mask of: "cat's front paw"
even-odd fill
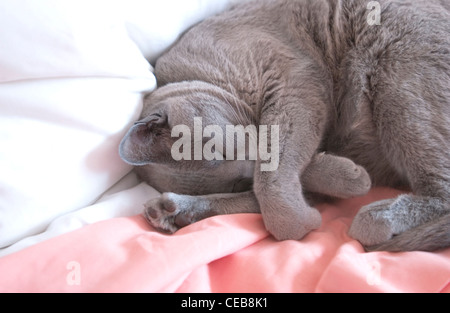
[[[179,195],[172,193],[164,193],[158,198],[153,199],[149,201],[144,205],[145,209],[143,214],[147,221],[155,228],[160,231],[172,234],[181,228],[193,223],[196,222],[193,210],[190,210],[191,204],[189,197]]]
[[[371,179],[369,175],[365,169],[361,166],[353,164],[353,166],[338,168],[341,172],[337,174],[343,182],[335,185],[336,189],[339,185],[340,189],[336,191],[336,196],[343,199],[361,196],[366,195],[369,191],[372,185]]]
[[[353,221],[349,231],[349,235],[360,242],[364,246],[367,248],[383,243],[391,239],[398,234],[398,225],[396,225],[395,221],[389,213],[392,205],[395,200],[391,199],[376,202],[368,205],[362,208],[361,209],[356,216]]]
[[[261,207],[264,223],[267,230],[279,241],[288,240],[300,240],[313,230],[319,228],[322,220],[319,212],[302,201],[290,202],[285,199],[277,199],[277,201],[272,201],[264,203]]]
[[[278,241],[291,240],[301,240],[308,234],[312,231],[320,227],[321,223],[321,217],[319,212],[314,209],[313,208],[309,214],[292,214],[281,216],[279,216],[274,219],[270,218],[264,219],[264,223],[266,228],[270,234],[274,236]]]

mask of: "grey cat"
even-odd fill
[[[142,117],[129,131],[120,146],[120,156],[134,166],[142,178],[164,194],[146,204],[145,215],[151,224],[164,231],[171,232],[196,221],[219,214],[261,212],[267,229],[277,240],[300,239],[321,225],[321,216],[305,195],[318,194],[344,198],[365,194],[371,186],[408,187],[413,193],[370,204],[362,208],[352,223],[349,233],[369,250],[403,251],[414,250],[434,250],[450,246],[450,4],[447,0],[382,0],[370,4],[364,0],[262,0],[238,5],[191,28],[158,61],[155,68],[159,88],[145,99]],[[193,125],[193,117],[202,117],[204,125],[218,125],[224,129],[229,125],[279,125],[279,165],[276,171],[262,171],[265,160],[206,161],[174,160],[170,151],[177,139],[170,135],[174,125]],[[379,5],[378,23],[371,22],[373,6]],[[273,140],[269,138],[268,147],[274,149]]]

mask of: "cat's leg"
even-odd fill
[[[320,227],[321,223],[321,217],[319,212],[308,204],[304,197],[303,190],[300,179],[308,165],[318,149],[323,136],[328,117],[329,90],[323,86],[323,77],[318,81],[314,77],[319,70],[308,64],[304,63],[305,68],[293,68],[281,82],[272,82],[275,87],[277,83],[281,84],[272,93],[266,96],[267,101],[263,105],[261,112],[260,125],[268,125],[272,130],[267,137],[267,143],[268,151],[277,156],[277,167],[270,169],[270,163],[260,159],[256,162],[254,176],[254,191],[259,204],[266,228],[277,240],[300,240],[311,231]],[[273,133],[273,126],[277,130]]]
[[[179,195],[174,193],[164,193],[161,197],[150,200],[145,205],[144,217],[156,228],[166,232],[172,233],[180,228],[212,216],[228,214],[251,213],[260,213],[259,205],[253,191],[229,194],[219,194],[200,196]],[[348,159],[341,157],[320,153],[313,157],[302,178],[302,184],[305,190],[335,197],[344,198],[364,195],[370,188],[370,178],[365,170]]]
[[[164,193],[161,197],[150,200],[145,205],[144,216],[152,226],[161,231],[172,233],[183,227],[212,216],[229,214],[248,213],[260,213],[259,206],[252,190],[247,192],[227,194],[218,194],[202,196],[196,196],[180,195],[172,193]]]
[[[366,170],[349,159],[342,157],[324,153],[319,153],[314,156],[311,162],[302,174],[301,179],[302,186],[306,191],[343,199],[365,195],[371,189],[371,180],[369,175]]]
[[[367,247],[383,244],[396,236],[410,236],[401,241],[405,245],[395,247],[390,245],[388,249],[393,250],[411,249],[411,244],[406,249],[406,242],[413,240],[417,243],[414,248],[420,250],[428,248],[421,245],[413,229],[438,220],[443,216],[450,213],[450,81],[447,74],[439,77],[439,72],[428,70],[434,75],[422,80],[402,82],[401,88],[395,83],[383,85],[387,90],[380,94],[374,105],[374,119],[378,133],[380,144],[380,150],[396,169],[409,180],[413,194],[403,195],[395,199],[386,200],[374,203],[362,208],[352,223],[349,234]],[[417,69],[410,69],[407,73],[428,73],[423,71],[428,66],[423,64],[423,68]],[[388,77],[383,78],[390,82]],[[382,245],[378,248],[384,249]]]

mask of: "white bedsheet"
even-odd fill
[[[25,248],[54,237],[80,228],[87,225],[117,217],[127,217],[141,214],[143,207],[143,203],[154,197],[159,196],[159,193],[151,187],[144,183],[141,183],[134,173],[132,171],[104,194],[93,204],[72,212],[60,216],[51,221],[46,230],[41,233],[24,238],[15,243],[9,247],[0,249],[0,257],[19,251]]]

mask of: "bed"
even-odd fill
[[[213,217],[186,227],[171,235],[157,233],[142,217],[143,203],[160,195],[157,191],[139,180],[130,167],[120,160],[117,150],[121,138],[140,114],[143,94],[153,91],[156,85],[151,65],[189,26],[225,9],[235,0],[115,0],[66,0],[6,0],[0,2],[0,240],[0,292],[270,292],[450,292],[450,249],[430,253],[422,252],[394,253],[379,252],[365,253],[361,245],[347,235],[352,219],[363,205],[378,200],[391,198],[405,192],[386,188],[375,188],[363,197],[326,203],[317,206],[323,217],[323,225],[302,240],[277,242],[265,230],[261,216],[255,213]]]

